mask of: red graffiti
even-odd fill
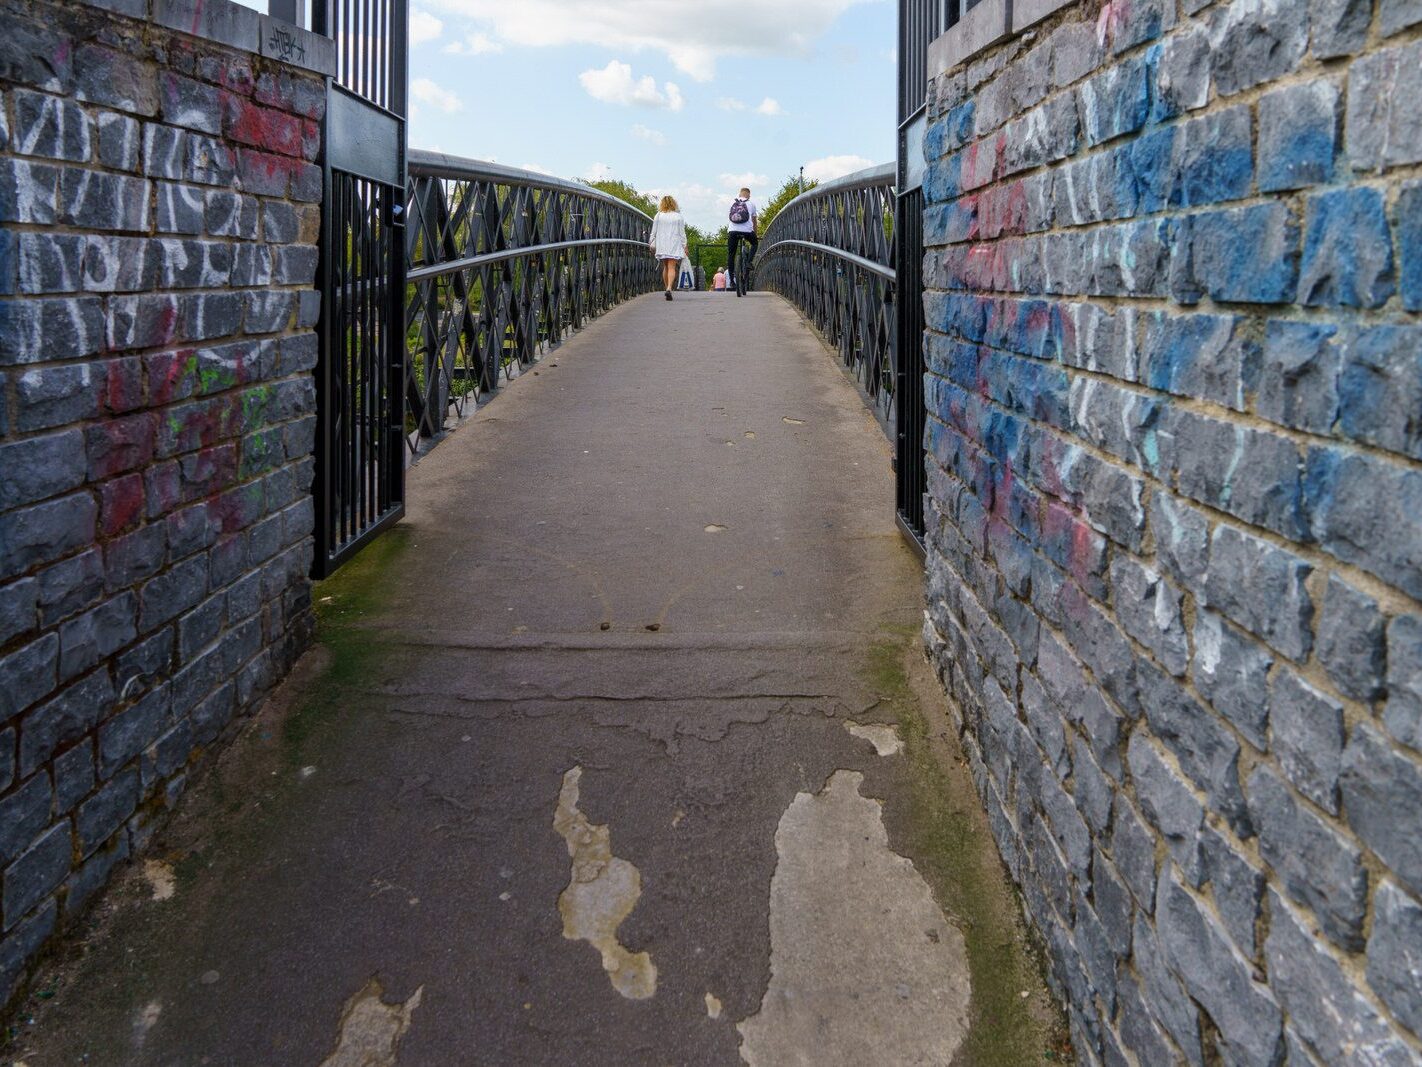
[[[228,137],[238,142],[289,156],[301,156],[303,152],[303,140],[304,128],[302,120],[279,110],[263,107],[228,93],[224,102],[225,127]]]
[[[1010,525],[1010,509],[1015,478],[1015,473],[1010,462],[1005,461],[997,465],[997,476],[995,481],[991,512],[998,519]]]
[[[111,537],[136,524],[143,514],[146,499],[143,474],[134,473],[109,481],[100,487],[100,531],[102,536]]]
[[[103,420],[92,424],[87,431],[87,443],[91,466],[91,477],[104,478],[146,465],[154,458],[156,443],[156,416],[151,413],[144,413],[127,418]]]
[[[104,381],[103,397],[105,409],[114,414],[123,414],[143,406],[143,376],[141,359],[134,357],[109,361],[103,367]]]
[[[260,483],[250,483],[236,488],[215,490],[207,500],[206,505],[210,521],[224,534],[229,534],[249,526],[260,513],[263,503],[263,491]]]
[[[300,174],[305,165],[301,160],[243,148],[241,152],[242,170],[262,175],[269,181],[276,179],[288,182]]]
[[[196,386],[196,351],[192,349],[181,349],[172,352],[158,353],[146,357],[148,368],[151,403],[155,405],[163,405],[191,396]]]

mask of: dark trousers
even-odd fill
[[[730,231],[728,235],[728,284],[733,285],[737,253],[742,240],[750,246],[749,255],[752,262],[758,248],[758,235],[744,232]]]

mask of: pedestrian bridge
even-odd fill
[[[1410,1063],[1422,1056],[1422,377],[1422,128],[1399,109],[1422,72],[1422,6],[1404,2],[1271,19],[1255,0],[1175,5],[899,1],[897,164],[820,186],[784,207],[763,235],[754,294],[659,297],[642,213],[583,184],[406,148],[406,0],[269,0],[265,14],[222,0],[30,0],[14,8],[0,71],[0,926],[1,1058],[25,1064],[593,1065],[1178,1063]]]
[[[410,153],[408,192],[398,228],[360,194],[337,196],[326,345],[333,357],[323,364],[319,389],[325,415],[319,448],[317,570],[327,574],[403,514],[402,471],[507,382],[526,373],[572,333],[615,305],[661,285],[646,246],[652,220],[636,208],[593,187],[515,168],[419,151]],[[905,388],[920,397],[921,361],[896,360],[894,166],[890,163],[819,186],[787,205],[764,234],[757,287],[782,294],[833,346],[892,439],[913,443],[897,451],[915,457],[900,480],[899,499],[911,536],[921,527],[921,404],[895,402]],[[400,317],[403,335],[381,324]],[[390,256],[394,241],[403,242],[402,256]],[[403,276],[386,280],[392,261]],[[398,288],[405,299],[390,305]]]
[[[948,1063],[961,1046],[1001,1047],[1002,1062],[1042,1062],[1053,1018],[966,770],[940,770],[949,730],[920,651],[921,562],[897,526],[884,386],[842,372],[837,351],[778,293],[648,295],[643,259],[565,240],[525,256],[455,247],[457,270],[411,269],[420,298],[410,323],[419,400],[407,445],[421,457],[406,483],[403,518],[316,589],[320,642],[167,833],[155,858],[116,892],[117,906],[33,1029],[38,1062],[185,1062],[329,1063],[479,1064],[635,1064]],[[769,241],[764,275],[806,283],[805,265]],[[548,219],[535,189],[499,202],[500,217]],[[991,959],[989,988],[969,988],[969,961]]]

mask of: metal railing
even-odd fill
[[[657,270],[647,244],[652,221],[642,212],[589,186],[515,168],[421,151],[410,151],[407,205],[406,398],[407,443],[413,455],[443,434],[449,419],[461,417],[484,396],[537,361],[543,352],[590,319],[629,298],[658,287]]]
[[[768,226],[756,264],[758,285],[779,293],[796,306],[838,351],[845,366],[855,375],[886,431],[892,433],[895,416],[895,314],[896,278],[894,264],[895,164],[885,164],[820,185],[789,202]]]

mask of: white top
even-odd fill
[[[675,212],[659,212],[654,219],[649,243],[658,258],[669,258],[680,260],[684,257],[688,246],[686,227],[682,214]]]
[[[745,202],[750,214],[748,220],[744,223],[729,223],[728,228],[730,232],[754,233],[759,212],[758,207],[752,199],[747,199]]]

